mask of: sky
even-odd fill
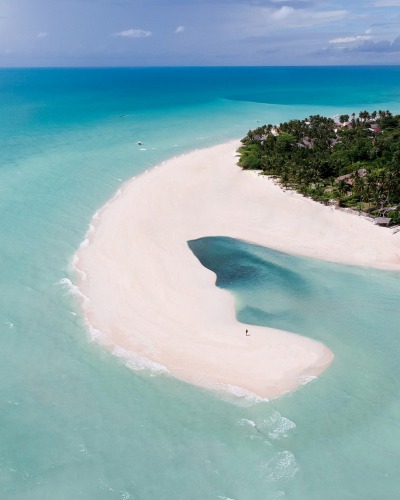
[[[0,67],[62,66],[186,66],[303,65],[400,64],[400,0],[159,0],[0,0]]]

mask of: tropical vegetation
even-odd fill
[[[275,126],[270,124],[262,126],[248,132],[239,149],[239,165],[244,169],[255,169],[278,180],[283,187],[293,189],[318,201],[356,209],[374,216],[390,217],[392,225],[400,222],[399,210],[400,204],[400,115],[394,115],[389,111],[381,111],[375,112],[362,111],[357,115],[342,115],[331,118],[318,115],[314,115],[302,120],[292,120]]]

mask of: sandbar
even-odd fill
[[[400,270],[400,238],[387,229],[378,227],[361,217],[354,216],[317,203],[291,191],[284,191],[270,179],[255,172],[241,170],[236,164],[239,141],[233,141],[174,158],[127,182],[116,195],[94,217],[86,239],[77,252],[74,264],[79,272],[78,286],[85,299],[83,303],[85,317],[96,339],[116,355],[124,357],[130,366],[137,369],[146,368],[163,371],[186,382],[214,390],[227,390],[238,395],[272,399],[298,387],[324,371],[333,360],[333,353],[321,343],[290,332],[239,323],[235,318],[234,299],[230,293],[215,286],[215,274],[203,267],[188,247],[187,241],[207,236],[225,236],[239,239],[290,253],[343,263],[388,269]],[[251,336],[244,335],[247,328]]]

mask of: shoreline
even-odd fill
[[[289,253],[349,264],[400,270],[400,239],[386,230],[373,225],[368,221],[317,203],[294,192],[285,192],[269,179],[250,171],[242,171],[236,164],[236,152],[240,141],[226,143],[173,158],[127,182],[93,217],[89,230],[74,259],[74,266],[80,275],[78,286],[82,298],[85,318],[95,334],[95,339],[115,354],[128,360],[127,365],[135,369],[151,368],[157,371],[166,371],[175,377],[199,386],[246,395],[253,394],[261,398],[273,398],[295,389],[324,371],[333,359],[333,354],[323,344],[289,332],[239,323],[235,317],[233,295],[215,286],[215,275],[200,264],[187,245],[187,241],[207,236],[228,236]],[[252,335],[245,338],[246,327]]]

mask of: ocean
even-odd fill
[[[296,500],[399,499],[400,427],[399,379],[400,375],[399,310],[400,286],[398,273],[340,265],[292,256],[228,238],[205,238],[189,244],[201,262],[217,274],[217,284],[234,294],[238,320],[288,330],[323,341],[336,355],[329,370],[296,391],[277,399],[257,403],[209,392],[163,375],[134,371],[90,339],[72,283],[74,278],[71,262],[94,214],[127,180],[178,154],[237,138],[263,123],[276,123],[317,113],[327,115],[384,109],[400,112],[400,67],[352,67],[290,68],[265,68],[0,69],[0,204],[1,208],[0,395],[0,499],[253,500],[284,498]]]

